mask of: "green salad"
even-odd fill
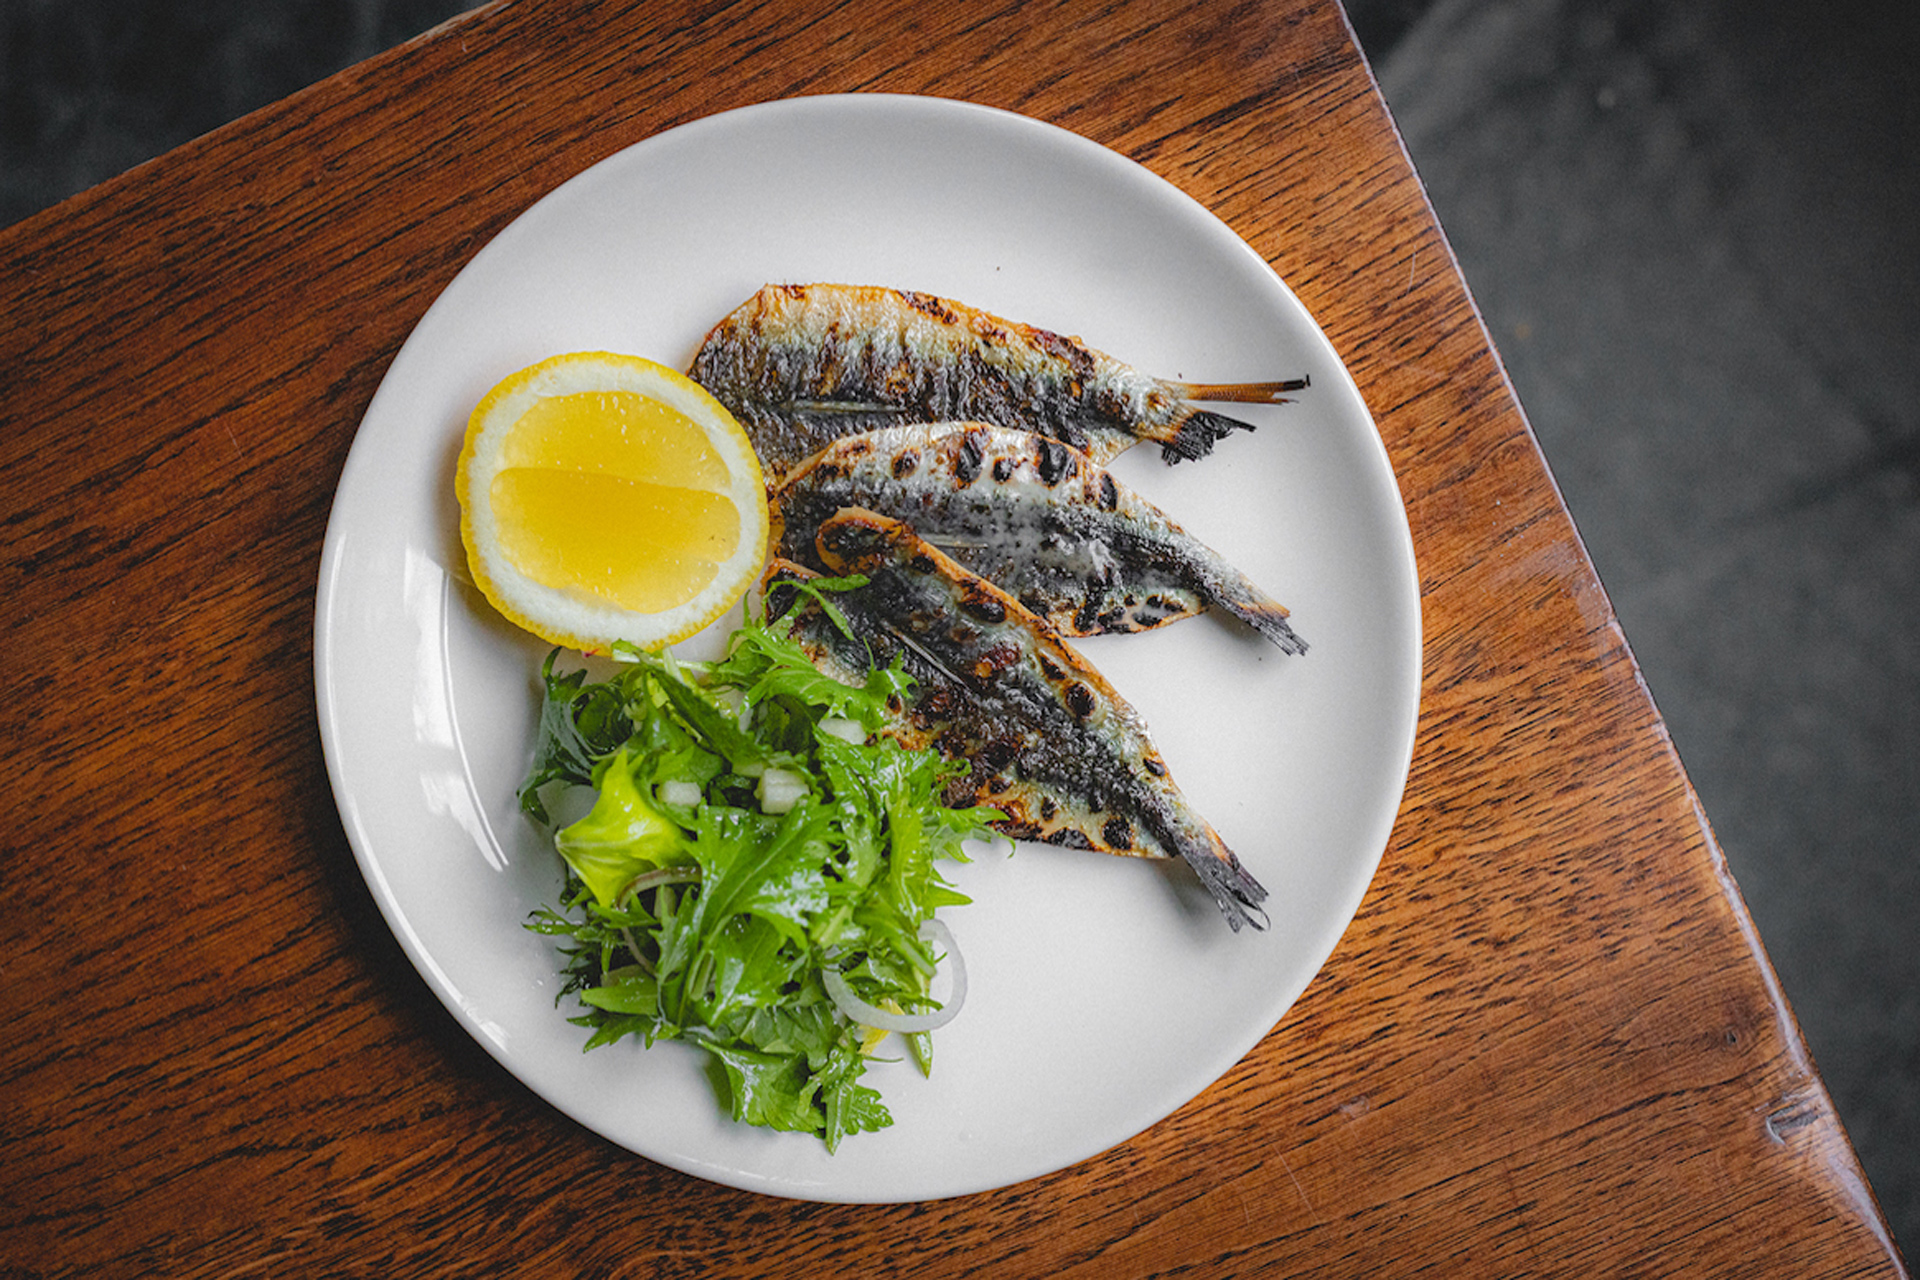
[[[724,659],[699,664],[619,646],[608,678],[557,669],[557,649],[541,668],[545,694],[534,764],[520,791],[521,807],[552,837],[567,871],[559,906],[536,910],[527,927],[560,940],[564,998],[577,997],[588,1050],[632,1036],[697,1044],[721,1064],[734,1119],[775,1129],[819,1134],[831,1151],[848,1135],[892,1123],[877,1091],[860,1082],[870,1054],[887,1031],[901,1032],[922,1072],[931,1069],[931,1031],[955,1015],[965,994],[964,968],[936,909],[967,902],[940,874],[941,861],[964,861],[963,841],[988,834],[993,809],[946,807],[941,796],[956,766],[931,750],[908,750],[877,734],[909,680],[897,666],[874,669],[862,688],[820,674],[778,624],[754,618],[732,636]],[[562,794],[591,787],[592,809],[573,822],[555,822]],[[944,966],[949,991],[936,1001],[933,980]]]

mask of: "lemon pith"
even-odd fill
[[[510,375],[483,397],[471,415],[456,477],[464,541],[474,581],[506,618],[553,643],[586,651],[606,651],[617,639],[654,649],[698,632],[731,607],[760,573],[767,549],[767,509],[762,471],[746,434],[723,407],[682,373],[640,357],[583,351],[554,357]]]

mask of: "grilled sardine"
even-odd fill
[[[689,373],[738,418],[753,440],[771,483],[838,437],[901,422],[980,420],[1033,430],[1082,449],[1101,465],[1140,440],[1158,441],[1168,462],[1205,455],[1219,438],[1250,424],[1194,407],[1205,400],[1275,403],[1307,381],[1202,386],[1151,377],[1070,337],[1001,319],[950,300],[877,286],[768,285],[714,327],[694,359]]]
[[[1143,631],[1215,606],[1240,618],[1290,654],[1307,649],[1288,623],[1288,613],[1229,563],[1072,446],[1025,431],[975,422],[895,426],[838,440],[792,472],[774,494],[776,554],[812,568],[825,569],[814,550],[818,527],[843,508],[858,507],[908,522],[921,537],[972,572],[987,578],[1066,635]]]
[[[784,580],[813,576],[809,570],[778,560],[768,574],[768,615],[792,618],[793,633],[822,671],[857,684],[873,665],[901,661],[916,688],[891,731],[906,746],[932,745],[948,758],[968,761],[970,772],[950,784],[947,803],[996,805],[1006,816],[1000,828],[1013,837],[1145,857],[1180,856],[1194,869],[1235,931],[1248,922],[1263,928],[1265,891],[1179,791],[1138,714],[1044,622],[995,585],[965,570],[898,521],[854,509],[834,515],[819,528],[817,554],[832,573],[864,575],[866,584],[831,596],[834,606],[853,631],[848,636],[820,606],[780,587]]]

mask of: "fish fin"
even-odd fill
[[[1180,425],[1171,439],[1162,441],[1162,459],[1169,464],[1200,458],[1210,453],[1217,441],[1237,430],[1253,431],[1252,424],[1224,415],[1202,410],[1195,412]]]
[[[1173,438],[1162,442],[1162,458],[1169,464],[1198,458],[1210,453],[1215,443],[1235,430],[1253,430],[1252,424],[1212,411],[1198,410],[1178,427]],[[1302,377],[1276,382],[1233,384],[1207,384],[1173,383],[1187,399],[1269,404],[1290,403],[1286,394],[1310,387],[1310,377]]]

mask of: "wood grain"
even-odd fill
[[[482,10],[0,233],[0,690],[7,780],[0,1062],[0,1275],[320,1274],[810,1275],[1491,1275],[1888,1276],[1905,1273],[1609,607],[1339,10],[1323,0],[1186,5],[1039,0],[971,5],[669,2],[501,4]],[[1075,130],[1144,163],[1209,205],[1274,265],[1323,325],[1375,411],[1409,510],[1422,573],[1426,665],[1420,733],[1403,810],[1374,886],[1329,964],[1278,1028],[1209,1092],[1136,1139],[1058,1175],[987,1194],[918,1205],[857,1208],[770,1200],[688,1179],[632,1157],[552,1112],[473,1045],[412,972],[361,883],[329,794],[316,730],[311,639],[319,552],[333,488],[362,411],[411,325],[472,254],[536,197],[622,146],[710,112],[792,94],[870,90],[934,94],[1014,109]]]

